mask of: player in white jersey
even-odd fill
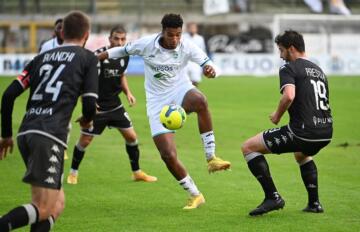
[[[190,40],[199,47],[202,51],[206,52],[206,47],[204,37],[198,34],[198,27],[196,23],[192,22],[191,22],[187,24],[187,32],[186,34],[185,32],[183,37],[188,39]],[[186,67],[186,73],[193,84],[193,85],[198,86],[201,81],[202,77],[202,69],[199,65],[195,63],[190,61]]]
[[[60,18],[56,20],[54,26],[54,34],[53,38],[44,42],[41,46],[39,50],[39,54],[58,47],[63,43],[63,37],[61,32],[62,30],[63,20],[64,19]]]
[[[98,55],[100,60],[131,55],[138,55],[143,57],[145,65],[145,85],[147,105],[147,112],[154,142],[158,149],[162,158],[170,172],[178,181],[191,195],[188,203],[183,209],[193,209],[204,203],[205,199],[198,189],[183,165],[177,158],[176,146],[174,140],[174,132],[164,128],[159,119],[159,115],[162,107],[167,104],[173,103],[181,105],[187,113],[196,112],[198,116],[198,124],[205,151],[209,172],[213,172],[230,168],[230,162],[221,159],[215,156],[215,140],[212,126],[212,122],[206,98],[203,94],[192,85],[190,81],[185,75],[185,67],[189,60],[194,61],[203,68],[204,75],[210,78],[214,78],[216,73],[211,61],[203,51],[188,40],[182,37],[182,31],[183,21],[180,15],[174,14],[166,14],[161,21],[162,27],[162,31],[160,34],[144,37],[132,43],[128,43],[125,47],[119,47],[110,49]]]

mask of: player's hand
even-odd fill
[[[102,61],[108,58],[108,53],[105,51],[100,53],[97,55],[97,58],[101,61]]]
[[[276,111],[272,113],[269,117],[270,121],[276,125],[279,123],[280,119],[277,114]]]
[[[136,103],[136,98],[130,93],[127,94],[127,99],[130,107],[134,106]]]
[[[12,137],[8,137],[10,138],[0,138],[0,160],[4,159],[6,157],[7,153],[8,149],[10,153],[12,153],[13,149],[13,147],[14,143]]]
[[[209,65],[205,65],[203,68],[203,73],[206,77],[210,78],[214,78],[216,76],[216,72],[214,68],[213,67]]]
[[[81,128],[85,129],[89,129],[93,127],[93,121],[88,121],[82,116],[77,119],[76,120],[77,123],[79,123]]]

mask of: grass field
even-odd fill
[[[320,197],[326,213],[319,215],[302,213],[301,209],[306,205],[307,197],[300,175],[299,169],[291,154],[267,156],[274,180],[286,203],[285,209],[255,218],[248,217],[248,211],[257,206],[263,199],[263,194],[259,185],[248,169],[240,151],[240,146],[245,139],[265,129],[273,127],[267,116],[276,108],[279,98],[277,78],[222,78],[204,81],[199,88],[207,95],[213,119],[218,155],[232,162],[232,171],[208,175],[200,138],[197,129],[195,115],[190,115],[184,128],[177,132],[176,139],[178,154],[208,202],[200,208],[189,212],[182,210],[188,196],[166,169],[152,141],[145,112],[145,101],[142,78],[129,77],[129,83],[138,102],[135,108],[127,108],[134,123],[140,142],[142,170],[159,177],[158,183],[133,183],[130,178],[130,168],[123,141],[116,130],[106,130],[103,135],[95,139],[87,151],[80,170],[79,184],[75,186],[64,184],[66,196],[66,208],[61,218],[57,221],[53,230],[57,232],[80,231],[182,231],[356,231],[360,230],[360,78],[346,77],[333,77],[329,79],[330,87],[330,99],[334,120],[334,138],[331,144],[320,152],[315,158],[319,173]],[[19,152],[15,148],[15,152],[0,163],[0,214],[3,214],[15,206],[29,202],[29,187],[20,182],[25,169]],[[13,118],[14,133],[16,132],[24,112],[27,94],[23,94],[17,101]],[[79,136],[79,127],[74,122],[69,147],[70,158],[74,146]],[[7,85],[11,82],[11,78],[0,78],[0,93],[2,94]],[[67,175],[71,161],[65,161],[65,176]],[[80,113],[79,105],[72,118],[76,118]],[[280,123],[287,124],[287,116]],[[30,231],[26,228],[18,231]]]

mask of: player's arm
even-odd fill
[[[92,127],[92,121],[96,113],[96,101],[98,97],[98,61],[96,57],[97,56],[91,56],[86,67],[86,74],[83,76],[85,77],[84,82],[82,98],[82,116],[76,120],[80,125],[82,128],[86,128],[87,129]]]
[[[127,78],[125,74],[122,74],[122,77],[120,78],[121,82],[121,86],[123,91],[126,96],[130,106],[132,106],[136,104],[136,99],[133,95],[128,85]]]
[[[11,154],[13,149],[12,128],[12,114],[15,100],[20,94],[24,92],[24,88],[23,87],[18,80],[14,80],[8,87],[5,91],[2,96],[1,105],[1,123],[2,127],[1,127],[0,150],[0,160],[1,160],[6,157],[8,149]]]
[[[190,59],[190,60],[198,64],[202,67],[204,75],[209,78],[214,78],[218,76],[219,75],[219,71],[218,69],[204,51],[200,48],[194,44],[190,42],[187,42],[187,46],[189,46],[190,54],[189,53]]]
[[[126,46],[122,47],[114,47],[107,50],[96,55],[100,61],[106,60],[104,59],[118,58],[122,57],[127,56],[129,55],[126,50]]]
[[[289,84],[290,85],[286,85],[283,89],[282,95],[278,105],[277,110],[270,115],[270,121],[277,125],[283,115],[291,105],[295,97],[295,85]]]

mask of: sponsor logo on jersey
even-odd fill
[[[35,107],[37,108],[31,107],[27,112],[26,114],[29,115],[52,115],[53,113],[53,108],[49,108]]]
[[[162,73],[157,73],[153,76],[157,79],[161,79],[166,77],[166,75]]]
[[[156,72],[167,71],[174,71],[174,67],[173,66],[165,65],[158,65],[154,67],[153,66],[153,70]]]
[[[118,69],[105,69],[104,72],[104,77],[107,78],[116,77],[120,76],[120,70]]]

